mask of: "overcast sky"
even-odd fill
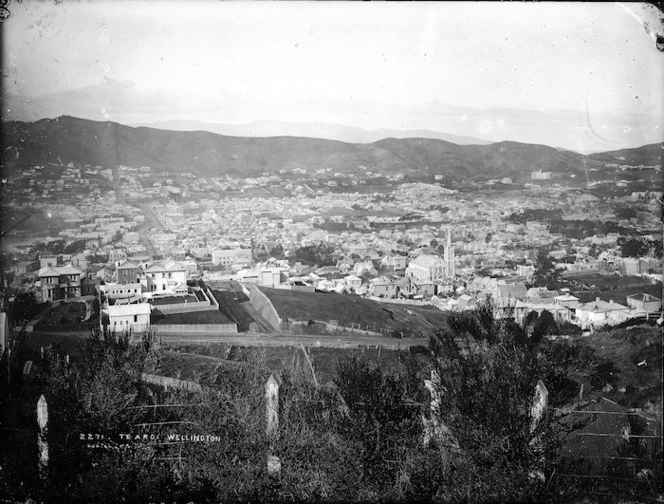
[[[9,4],[10,16],[3,25],[3,119],[31,120],[65,114],[97,120],[109,120],[129,124],[172,119],[189,119],[222,123],[244,123],[264,119],[299,122],[326,122],[366,128],[427,129],[494,140],[514,140],[569,148],[585,152],[623,148],[662,141],[664,57],[642,25],[653,13],[646,4],[530,3],[381,3],[295,2],[85,1],[56,3],[25,0]]]

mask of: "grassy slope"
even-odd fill
[[[343,294],[309,293],[289,290],[261,288],[272,303],[282,319],[305,321],[312,320],[326,321],[335,320],[341,325],[360,324],[362,329],[368,327],[372,331],[375,323],[376,330],[383,329],[399,332],[403,331],[404,335],[421,336],[429,336],[446,327],[447,315],[434,307],[402,305],[386,303],[380,303],[356,296]]]
[[[662,333],[661,328],[642,325],[627,329],[616,329],[605,331],[599,331],[584,339],[594,350],[600,362],[613,362],[614,367],[617,371],[617,385],[614,391],[605,395],[610,399],[629,407],[642,407],[649,399],[654,401],[662,396]],[[624,387],[628,389],[625,394],[617,391]],[[636,390],[629,390],[631,385]],[[645,364],[637,365],[645,360]]]

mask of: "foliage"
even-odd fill
[[[330,266],[336,264],[336,250],[332,247],[321,244],[302,247],[295,250],[293,256],[294,260],[306,265]]]
[[[618,239],[617,243],[620,249],[621,255],[624,257],[634,257],[638,258],[646,255],[649,249],[649,246],[647,240],[637,239],[627,239],[621,236]]]
[[[437,374],[440,378],[441,406],[441,420],[457,438],[461,453],[451,458],[452,467],[462,468],[475,476],[472,481],[462,480],[456,482],[455,487],[466,499],[473,500],[477,488],[483,488],[490,500],[534,498],[543,488],[533,483],[529,476],[531,469],[538,468],[547,475],[553,470],[560,445],[566,432],[578,428],[578,424],[542,420],[537,428],[533,430],[531,411],[536,382],[542,380],[549,392],[552,404],[560,404],[569,394],[570,385],[566,380],[571,369],[583,367],[586,355],[574,347],[559,347],[557,342],[539,343],[532,339],[527,339],[520,327],[494,319],[491,304],[479,305],[476,311],[454,317],[449,324],[453,332],[440,334],[431,341]],[[500,481],[511,481],[511,488],[502,487]],[[568,361],[556,361],[560,355],[568,356]]]
[[[85,249],[85,240],[76,240],[67,245],[64,249],[64,253],[67,254],[77,254],[83,252]]]
[[[28,292],[19,292],[15,297],[7,312],[8,317],[11,322],[16,323],[23,320],[28,321],[35,317],[46,305],[44,304],[37,303],[34,291]]]
[[[477,310],[450,316],[449,328],[438,333],[424,352],[400,355],[399,369],[391,372],[360,355],[338,361],[334,382],[320,387],[312,377],[312,368],[294,361],[279,368],[279,426],[275,440],[266,438],[264,388],[269,373],[264,352],[245,352],[239,361],[207,356],[218,361],[213,387],[195,393],[146,385],[141,373],[155,373],[165,356],[150,333],[132,345],[128,336],[93,333],[69,363],[57,348],[49,349],[30,381],[16,383],[13,394],[3,395],[3,411],[20,411],[27,408],[28,426],[34,428],[34,403],[44,393],[49,405],[49,445],[51,452],[48,494],[32,469],[18,467],[11,475],[25,485],[9,494],[11,499],[80,502],[342,501],[443,501],[448,502],[531,501],[540,497],[544,486],[531,480],[528,472],[537,467],[549,477],[564,430],[557,421],[544,418],[536,429],[532,428],[531,408],[535,384],[540,379],[547,385],[551,405],[564,404],[577,391],[575,379],[585,379],[595,361],[588,347],[564,341],[533,341],[518,325],[495,319],[491,304],[481,304]],[[120,433],[142,434],[211,434],[219,437],[215,443],[181,443],[161,445],[146,441],[120,442]],[[424,446],[423,418],[436,418],[449,428],[460,449],[451,449],[435,441]],[[91,449],[79,440],[80,433],[104,434],[117,449]],[[423,384],[434,369],[441,380],[433,385],[441,395],[438,414],[430,408],[431,396]],[[267,450],[281,459],[281,477],[273,478],[266,473]],[[6,471],[0,474],[0,491],[9,488]]]
[[[523,209],[518,212],[513,213],[507,217],[507,220],[516,224],[525,224],[531,221],[548,221],[562,218],[562,210],[558,209],[553,210],[547,209]]]
[[[281,244],[276,244],[269,252],[269,256],[279,260],[284,259],[285,255],[283,247]]]
[[[549,232],[553,234],[561,234],[567,238],[582,239],[596,235],[602,234],[615,233],[622,235],[628,235],[634,232],[632,229],[623,227],[612,220],[603,221],[581,220],[551,220],[548,226]]]
[[[531,311],[527,316],[525,320],[525,327],[529,327],[532,328],[532,333],[530,337],[537,342],[541,341],[544,336],[553,335],[558,335],[560,332],[559,328],[552,314],[547,310],[543,310],[541,314],[539,314],[535,311]]]

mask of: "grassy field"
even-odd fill
[[[170,314],[155,314],[153,311],[151,322],[153,325],[172,324],[227,324],[233,322],[217,309],[215,310],[197,312]]]
[[[190,294],[186,296],[171,296],[153,299],[152,302],[155,306],[167,305],[172,304],[178,304],[185,303],[185,301],[189,303],[194,303],[198,302],[197,296]]]
[[[261,288],[273,305],[282,319],[303,321],[314,320],[326,322],[332,320],[341,325],[349,326],[352,324],[371,331],[403,332],[405,336],[429,336],[446,327],[447,315],[434,307],[403,305],[376,302],[353,295],[326,293],[307,293],[289,290]]]

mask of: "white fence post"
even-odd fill
[[[44,395],[41,395],[37,405],[37,419],[39,428],[38,441],[39,460],[38,465],[40,478],[46,479],[48,466],[49,454],[47,438],[48,426],[48,407]]]
[[[544,417],[548,406],[548,391],[541,379],[537,381],[533,401],[531,408],[531,434],[534,434]],[[544,474],[541,469],[544,462],[544,458],[541,443],[541,435],[536,435],[531,439],[530,444],[533,449],[538,455],[535,466],[530,472],[530,478],[539,480],[543,482],[545,478]]]
[[[273,374],[271,375],[265,385],[266,411],[266,418],[267,422],[266,429],[266,433],[269,445],[267,456],[267,465],[268,475],[277,477],[280,475],[281,463],[280,458],[272,454],[273,445],[278,438],[278,433],[279,421],[278,417],[279,401],[279,383]]]

